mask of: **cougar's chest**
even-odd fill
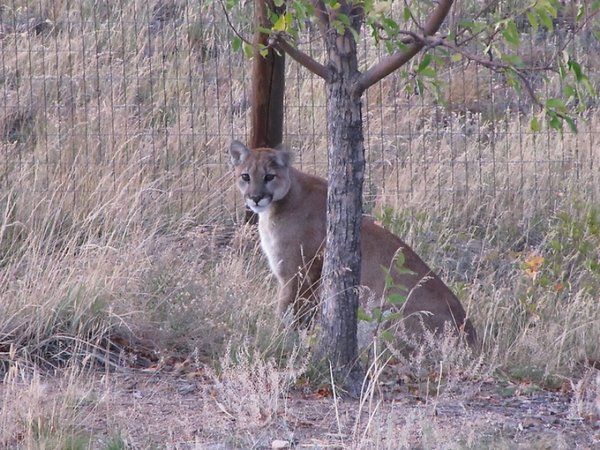
[[[266,256],[271,270],[274,274],[279,275],[281,271],[281,265],[283,258],[281,247],[278,237],[277,223],[267,214],[262,214],[259,219],[259,235],[262,249]]]

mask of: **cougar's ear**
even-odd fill
[[[242,163],[247,157],[249,155],[250,151],[244,144],[239,141],[235,140],[231,143],[229,151],[230,155],[230,162],[233,167],[235,167]]]
[[[286,148],[283,144],[279,144],[273,148],[276,150],[276,158],[275,160],[277,165],[281,167],[287,167],[291,165],[293,160],[293,153]]]

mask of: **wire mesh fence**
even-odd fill
[[[10,0],[0,5],[0,184],[3,196],[33,212],[41,205],[56,206],[81,215],[98,207],[100,199],[135,191],[143,194],[123,203],[123,207],[139,207],[141,216],[150,209],[174,215],[189,214],[202,223],[239,220],[240,204],[228,175],[227,147],[232,138],[244,140],[249,133],[250,65],[241,52],[231,49],[232,33],[219,2],[179,0],[166,1]],[[526,96],[517,96],[502,78],[472,64],[460,61],[436,68],[443,87],[444,103],[415,89],[409,72],[394,74],[369,90],[364,97],[365,138],[368,166],[365,194],[369,211],[377,205],[407,206],[428,204],[440,208],[494,203],[495,207],[522,210],[540,203],[549,204],[572,192],[598,199],[600,152],[598,146],[600,127],[596,105],[591,101],[578,123],[579,132],[530,131],[529,122],[535,111]],[[322,81],[289,60],[286,68],[285,143],[297,153],[297,163],[306,170],[324,175],[326,166],[325,92]],[[588,32],[574,36],[567,26],[553,34],[535,38],[522,48],[523,58],[542,60],[564,47],[577,54],[588,72],[597,73],[598,46]],[[246,1],[231,13],[238,32],[251,35],[252,4]],[[367,36],[360,45],[363,68],[384,53]],[[534,80],[537,87],[551,93],[561,88],[557,79]],[[301,44],[306,51],[318,57],[321,51],[315,38]]]

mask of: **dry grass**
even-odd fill
[[[72,367],[64,373],[64,377],[49,382],[36,371],[26,374],[20,371],[17,364],[8,371],[1,389],[3,401],[3,412],[0,416],[0,446],[5,448],[44,449],[67,448],[72,449],[99,448],[107,449],[126,448],[117,444],[122,440],[118,434],[99,439],[91,432],[90,418],[100,413],[99,408],[103,401],[102,394],[94,388],[90,378],[79,370]]]
[[[372,89],[364,100],[369,167],[366,191],[369,210],[407,240],[452,285],[468,310],[481,336],[482,350],[477,356],[455,346],[450,337],[441,344],[428,341],[410,357],[376,343],[367,362],[370,381],[359,403],[313,396],[315,375],[308,369],[305,354],[313,336],[302,336],[283,328],[274,314],[275,288],[252,229],[234,226],[242,215],[227,170],[226,148],[231,138],[247,133],[247,64],[230,50],[224,26],[215,22],[216,7],[209,2],[25,2],[14,0],[0,7],[0,369],[4,379],[0,389],[0,446],[11,448],[149,448],[153,447],[202,448],[209,441],[237,447],[268,446],[272,438],[294,439],[308,423],[324,435],[310,441],[314,447],[333,445],[349,448],[443,447],[456,424],[433,417],[455,399],[474,400],[487,382],[565,389],[570,393],[570,415],[584,421],[597,420],[599,390],[594,361],[600,360],[600,314],[598,310],[600,248],[597,133],[600,126],[595,109],[580,121],[580,134],[528,133],[526,117],[506,109],[506,94],[475,69],[454,67],[445,74],[449,109],[431,105],[429,98],[401,90],[402,79],[392,77]],[[324,93],[319,82],[290,63],[286,115],[287,139],[306,171],[325,173]],[[173,379],[162,379],[145,398],[130,393],[128,375],[115,375],[130,365],[151,376],[171,370],[198,388],[193,400],[173,390]],[[460,415],[462,448],[474,448],[486,427],[466,426],[472,418]],[[157,408],[153,398],[158,396],[182,422],[148,422]],[[494,437],[487,441],[510,449],[510,438]],[[415,395],[424,402],[410,406],[397,399]],[[246,31],[245,14],[233,16]],[[393,395],[396,382],[404,386],[399,398]],[[189,419],[182,418],[181,405],[188,405]]]
[[[285,414],[286,405],[285,403],[291,387],[307,369],[308,359],[300,357],[299,347],[295,347],[287,357],[286,367],[279,369],[278,364],[273,358],[266,358],[256,349],[251,348],[247,342],[243,342],[234,353],[231,343],[226,348],[224,353],[219,362],[219,372],[209,371],[214,384],[215,401],[238,431],[250,430],[266,426],[273,423],[280,415]]]

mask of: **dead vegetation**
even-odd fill
[[[251,229],[238,226],[241,214],[224,157],[230,140],[247,132],[247,63],[229,48],[228,37],[212,2],[13,2],[0,6],[0,375],[0,446],[8,448],[265,448],[275,441],[316,448],[591,448],[599,443],[600,391],[600,313],[596,305],[600,289],[600,243],[598,113],[592,107],[580,119],[579,134],[530,133],[523,112],[504,107],[505,91],[474,69],[447,71],[449,109],[401,88],[400,78],[385,80],[364,98],[369,169],[366,190],[369,212],[411,244],[454,288],[477,327],[482,346],[476,355],[450,345],[426,345],[410,356],[375,342],[364,362],[370,377],[360,401],[347,401],[309,361],[312,336],[287,330],[274,315],[274,285]],[[287,139],[305,170],[322,174],[325,167],[324,99],[320,84],[290,63],[286,111]]]

